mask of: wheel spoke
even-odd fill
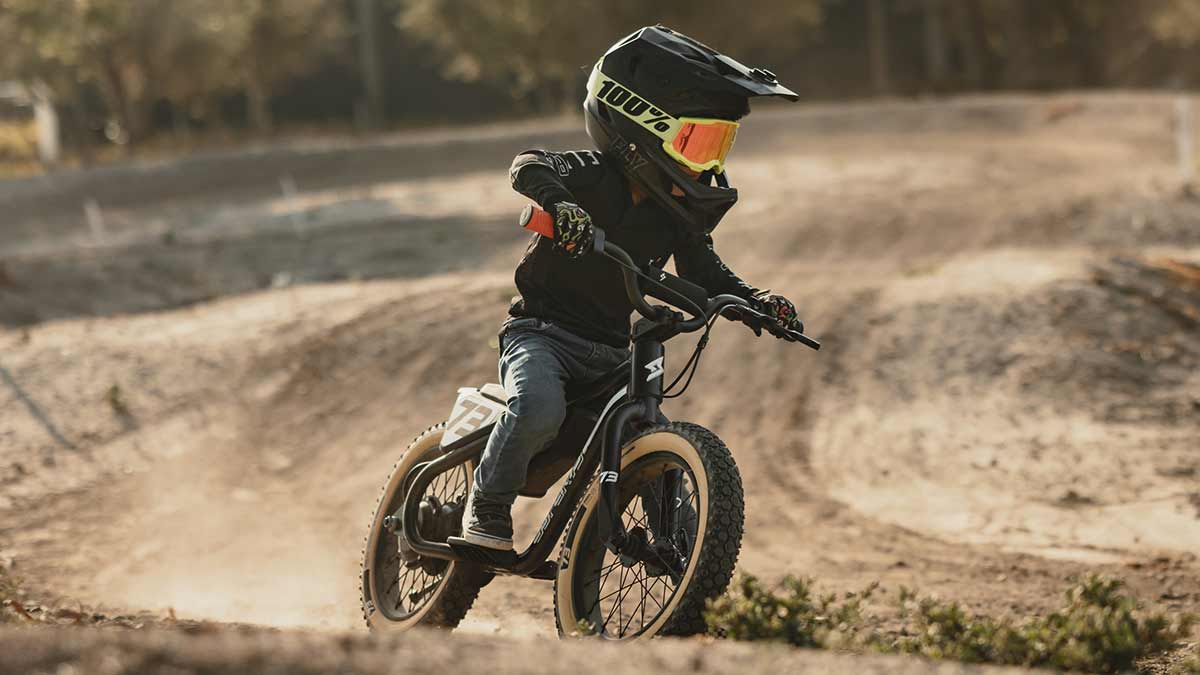
[[[597,588],[597,598],[584,615],[590,616],[593,611],[597,608],[602,600],[610,596],[600,596],[608,579],[614,569],[620,566],[620,560],[617,559],[611,564],[604,569],[603,574],[597,573],[600,578]]]
[[[398,583],[399,587],[394,604],[394,610],[401,610],[401,603],[405,594],[405,589],[407,589],[405,582],[409,577],[413,569],[406,567],[404,573],[398,577]]]
[[[438,581],[436,580],[431,583],[418,590],[414,590],[409,592],[408,597],[409,601],[415,605],[418,601],[426,596],[434,590],[438,586]]]
[[[660,612],[665,609],[665,605],[659,602],[657,598],[653,594],[653,590],[662,579],[662,577],[656,577],[648,586],[644,586],[645,595],[655,602]]]
[[[639,575],[638,580],[642,590],[642,595],[639,603],[640,615],[640,626],[643,631],[646,627],[645,612],[645,606],[647,593],[647,589],[644,578]],[[642,565],[643,570],[644,572],[644,565]]]
[[[626,634],[627,630],[632,624],[633,620],[637,617],[638,613],[636,610],[629,613],[629,619],[621,628],[620,634],[622,637]],[[636,583],[637,576],[635,572],[635,581]],[[638,606],[644,606],[641,602]],[[631,584],[631,589],[633,588],[634,584]],[[643,628],[644,626],[644,620],[643,622]],[[644,611],[643,616],[644,618]]]
[[[617,598],[605,619],[603,625],[606,627],[611,619],[614,612],[618,612],[621,600],[621,592],[623,589],[624,580],[627,569],[623,567],[618,585],[618,588],[616,592]]]
[[[651,547],[651,551],[655,558],[666,567],[669,573],[674,574],[673,565],[662,557],[655,548]],[[673,542],[669,536],[665,539],[671,546],[679,557],[681,562],[686,566],[689,557],[684,555]],[[645,521],[643,520],[634,523],[646,529],[647,527]]]
[[[447,481],[445,472],[436,476],[430,488],[432,493],[437,499],[439,503],[444,502],[446,483]]]
[[[613,570],[621,565],[619,558],[614,560],[614,562],[598,571],[595,576],[600,579],[598,590],[603,587],[604,584]]]
[[[620,593],[624,587],[623,582],[619,581],[617,590],[611,592],[602,596],[597,599],[597,603],[602,602],[602,601]],[[626,568],[622,567],[622,576]]]

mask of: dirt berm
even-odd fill
[[[825,343],[819,353],[719,324],[689,394],[665,406],[668,417],[705,424],[733,449],[747,493],[747,531],[738,567],[771,580],[789,573],[815,576],[824,590],[915,586],[993,615],[1026,615],[1053,607],[1070,580],[1090,571],[1120,575],[1151,606],[1171,612],[1200,610],[1200,316],[1187,310],[1200,294],[1187,271],[1200,260],[1200,202],[1177,183],[1170,99],[1138,95],[1065,95],[758,111],[745,124],[729,168],[742,200],[715,232],[717,251],[743,277],[795,299],[811,332]],[[385,139],[369,147],[296,148],[64,176],[2,186],[6,212],[0,235],[0,547],[30,592],[102,609],[318,629],[361,630],[356,586],[359,546],[381,481],[411,437],[446,416],[458,387],[495,380],[494,335],[512,293],[512,271],[526,240],[513,223],[522,202],[507,186],[508,159],[527,146],[588,147],[571,122],[540,135],[529,127]],[[457,637],[420,635],[394,642],[315,634],[212,635],[24,632],[2,634],[5,659],[27,644],[39,658],[103,659],[106,648],[196,670],[215,651],[302,673],[314,644],[353,671],[449,660],[457,672],[495,663],[494,653],[521,652],[523,669],[629,662],[672,672],[698,658],[712,671],[757,666],[855,672],[929,666],[723,645],[659,643],[627,652],[507,639],[554,635],[550,585],[503,577],[486,588]],[[544,504],[518,506],[518,536],[531,537]],[[87,226],[82,202],[92,199],[106,218],[102,232]],[[682,366],[687,346],[671,344],[667,365]]]
[[[373,675],[387,673],[487,673],[497,675],[648,672],[672,674],[744,672],[749,663],[756,672],[837,675],[1014,675],[1036,671],[945,663],[935,664],[915,659],[871,656],[853,656],[776,646],[670,641],[648,645],[537,642],[469,635],[448,639],[443,633],[420,632],[402,636],[374,637],[298,632],[287,633],[231,631],[194,635],[173,631],[112,632],[54,629],[13,631],[0,634],[0,671],[33,675],[61,673],[103,673],[107,675],[148,675],[152,674],[203,675],[277,674],[298,675],[336,673]]]

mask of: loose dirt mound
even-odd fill
[[[602,644],[540,643],[535,647],[527,642],[468,636],[447,640],[444,634],[422,632],[379,638],[302,633],[238,632],[192,635],[174,631],[96,633],[76,630],[45,630],[0,633],[0,668],[8,672],[101,672],[113,675],[137,675],[168,672],[184,675],[260,673],[264,674],[389,673],[484,672],[498,675],[579,672],[625,673],[631,664],[660,673],[730,673],[744,668],[747,662],[766,672],[872,675],[1014,675],[1036,671],[931,663],[915,659],[849,656],[817,651],[741,645],[675,642],[617,647]]]
[[[704,423],[732,447],[747,485],[747,533],[741,565],[762,576],[812,572],[835,589],[858,588],[873,579],[919,586],[993,613],[1044,609],[1067,577],[1091,570],[1114,572],[1168,609],[1200,608],[1200,516],[1196,508],[1200,339],[1195,328],[1153,294],[1131,292],[1105,277],[1122,268],[1113,256],[1197,260],[1200,206],[1172,186],[1168,107],[1155,99],[1088,99],[1073,118],[1047,117],[1042,101],[958,104],[931,116],[907,107],[768,114],[740,140],[736,178],[744,200],[715,234],[722,257],[751,281],[794,297],[825,348],[817,354],[721,324],[688,396],[665,407],[669,417]],[[128,240],[92,252],[44,241],[7,260],[8,280],[0,290],[0,320],[10,324],[77,316],[0,333],[0,543],[30,584],[93,604],[280,625],[356,626],[357,549],[379,484],[410,437],[444,416],[458,386],[495,380],[494,330],[502,318],[523,239],[509,220],[522,201],[507,191],[503,161],[456,166],[464,176],[302,192],[296,199],[234,203],[195,226],[153,219],[165,206],[129,209]],[[498,578],[469,616],[468,631],[551,635],[549,586]],[[280,287],[153,314],[120,315],[274,285]],[[528,138],[490,139],[484,158],[528,144]],[[539,506],[521,504],[519,530],[530,537]],[[667,362],[681,365],[686,347],[673,345]]]

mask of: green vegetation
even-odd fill
[[[126,417],[130,416],[130,411],[122,389],[117,384],[113,384],[107,391],[105,397],[107,402],[114,414],[120,417]]]
[[[1181,662],[1175,666],[1170,671],[1172,675],[1200,675],[1200,646],[1198,646],[1193,654],[1187,657]]]
[[[1104,673],[1122,672],[1133,668],[1137,660],[1168,651],[1189,632],[1195,618],[1140,611],[1137,600],[1124,593],[1121,581],[1092,575],[1067,590],[1064,605],[1053,613],[1019,620],[973,616],[956,603],[921,598],[902,588],[898,597],[900,629],[881,630],[882,619],[864,614],[863,605],[876,590],[874,586],[839,600],[834,596],[814,596],[811,580],[787,578],[778,593],[766,589],[752,577],[743,578],[732,592],[712,602],[706,616],[712,633],[736,639],[778,641],[804,647],[841,648],[920,655],[927,658]],[[1193,659],[1180,665],[1182,674],[1195,667]]]
[[[0,564],[0,624],[17,622],[21,620],[21,615],[17,608],[20,607],[17,597],[17,588],[16,583],[4,566]]]
[[[814,596],[811,579],[788,577],[781,582],[782,593],[778,594],[766,588],[753,576],[745,575],[729,593],[710,602],[706,618],[711,633],[736,640],[783,642],[800,647],[835,647],[854,642],[864,625],[863,605],[875,591],[874,585],[859,593],[849,593],[840,602],[836,595]]]
[[[1136,659],[1168,650],[1189,631],[1193,618],[1186,616],[1173,619],[1158,612],[1139,617],[1136,599],[1122,593],[1121,581],[1091,576],[1066,591],[1066,605],[1044,617],[1035,617],[1018,622],[970,616],[955,603],[942,604],[930,599],[918,600],[913,615],[913,635],[900,637],[892,644],[897,651],[931,657],[973,662],[1045,667],[1103,673],[1119,672],[1132,668]]]

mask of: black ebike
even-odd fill
[[[504,390],[496,384],[461,389],[450,418],[418,435],[397,464],[382,491],[364,546],[361,573],[363,617],[373,630],[403,630],[419,625],[453,628],[463,619],[482,587],[499,573],[554,581],[556,623],[560,636],[594,634],[611,640],[702,632],[705,601],[725,591],[739,553],[743,531],[743,492],[740,475],[729,449],[715,434],[696,424],[667,420],[658,406],[686,372],[690,381],[715,320],[722,314],[818,350],[819,343],[800,332],[788,331],[732,294],[709,298],[705,289],[655,268],[644,274],[621,248],[607,241],[598,227],[593,252],[605,255],[621,267],[628,296],[642,318],[633,325],[631,359],[599,381],[568,391],[568,414],[553,445],[532,459],[522,496],[542,497],[563,475],[567,477],[533,541],[523,552],[500,552],[472,546],[457,537],[473,471],[496,420],[505,407]],[[675,382],[664,388],[664,343],[680,334],[704,330],[702,337]],[[648,304],[646,294],[688,312],[689,317],[671,308]],[[557,562],[550,557],[561,538]]]

